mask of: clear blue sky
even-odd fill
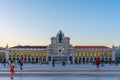
[[[0,46],[6,46],[7,43],[10,46],[14,46],[19,44],[22,45],[46,45],[50,44],[50,38],[56,36],[56,34],[60,29],[64,32],[65,36],[70,37],[72,46],[73,45],[103,45],[107,46],[112,47],[113,44],[118,45],[120,45],[120,0],[0,0]]]

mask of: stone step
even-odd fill
[[[120,73],[118,72],[15,72],[15,76],[120,76]],[[10,76],[10,72],[0,72],[0,76]]]
[[[120,70],[15,70],[15,72],[120,72]],[[0,70],[0,72],[11,72],[8,70]]]

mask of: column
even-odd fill
[[[102,58],[100,55],[100,60],[101,62]]]
[[[34,56],[34,63],[36,63],[36,56]]]
[[[38,65],[40,62],[40,56],[38,56]]]
[[[11,56],[11,60],[13,60],[13,56]]]
[[[83,62],[83,58],[81,56],[81,65]]]
[[[48,61],[48,53],[46,51],[46,64]]]
[[[53,55],[51,55],[51,64],[53,60]]]
[[[109,64],[109,57],[107,57],[108,61]]]
[[[30,61],[32,64],[32,56],[30,56]]]
[[[20,57],[19,55],[19,59],[20,61]]]
[[[67,56],[67,64],[69,64],[69,56]]]
[[[72,58],[72,62],[74,65],[75,61],[75,56],[73,54]]]
[[[77,57],[77,63],[79,63],[79,57]]]
[[[87,60],[85,56],[85,63],[86,65],[86,60]]]
[[[28,61],[28,57],[26,55],[26,64]]]
[[[9,59],[8,56],[9,58],[8,54],[8,50],[5,51],[5,57],[7,61]]]
[[[90,59],[91,59],[89,55],[89,62],[90,64]]]
[[[104,61],[107,61],[105,59],[105,55],[104,57]]]
[[[95,57],[91,57],[93,58],[93,63],[95,61],[94,58]]]
[[[113,50],[111,54],[112,56],[112,61],[115,61],[115,50]]]
[[[42,64],[44,61],[42,56],[42,58]]]

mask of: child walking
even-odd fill
[[[11,61],[10,68],[11,75],[11,79],[15,79],[13,78],[15,73],[14,68],[14,63],[15,62]]]

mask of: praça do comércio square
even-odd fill
[[[0,0],[0,80],[120,80],[120,0]]]
[[[47,46],[39,46],[19,45],[11,47],[8,46],[10,45],[6,45],[6,47],[1,47],[0,50],[0,61],[2,62],[3,59],[10,60],[10,61],[13,60],[13,61],[18,60],[21,58],[23,59],[24,63],[35,63],[48,64],[52,63],[53,59],[54,59],[56,64],[61,64],[62,60],[64,60],[65,64],[90,64],[88,63],[94,64],[96,59],[99,59],[101,63],[101,61],[102,61],[107,64],[116,64],[120,62],[119,57],[120,59],[120,48],[119,46],[115,46],[109,47],[104,45],[102,46],[92,46],[94,45],[88,46],[82,46],[80,45],[74,46],[71,44],[70,43],[70,37],[66,37],[62,31],[58,31],[55,37],[51,37],[51,43]]]
[[[66,37],[62,31],[60,31],[62,30],[58,31],[55,37],[51,37],[51,44],[50,44],[47,46],[25,46],[17,45],[19,46],[9,47],[8,44],[5,48],[1,47],[0,50],[0,55],[1,62],[0,66],[1,73],[0,71],[1,76],[9,76],[9,68],[8,61],[14,61],[15,66],[15,70],[16,76],[20,77],[21,76],[62,76],[83,76],[81,75],[87,76],[85,75],[94,76],[118,76],[120,75],[119,56],[120,49],[119,45],[118,47],[113,45],[112,48],[105,46],[106,45],[100,46],[72,46],[72,44],[70,44],[70,37]],[[24,62],[23,68],[21,71],[19,64],[19,60],[22,58]],[[99,59],[100,62],[99,67],[98,69],[96,66],[96,59]],[[4,60],[2,59],[6,59],[6,65],[4,66],[2,61]],[[54,62],[54,67],[53,64],[53,60]],[[63,63],[64,61],[64,65]]]

